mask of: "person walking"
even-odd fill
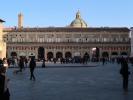
[[[123,89],[126,91],[128,91],[128,80],[130,72],[128,70],[128,64],[126,59],[122,57],[121,60],[121,65],[120,74],[122,75],[123,81]]]
[[[34,70],[36,66],[36,63],[33,57],[32,57],[29,64],[30,70],[30,80],[32,80],[32,78],[35,82]]]
[[[6,75],[5,72],[6,74],[6,67],[2,66],[0,66],[0,100],[10,100],[10,93],[8,88],[8,84],[9,80]]]

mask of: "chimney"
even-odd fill
[[[18,15],[18,27],[19,29],[23,28],[23,14],[21,13],[19,14]]]

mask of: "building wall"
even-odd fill
[[[131,28],[131,55],[129,55],[133,57],[133,28]]]
[[[86,52],[87,53],[92,57],[92,48],[98,47],[100,50],[100,57],[102,57],[102,53],[106,51],[109,55],[109,57],[113,57],[112,53],[115,52],[119,54],[120,56],[122,52],[128,53],[127,54],[128,57],[130,54],[130,45],[129,32],[127,31],[108,31],[107,28],[105,32],[105,30],[101,31],[90,31],[86,32],[78,31],[80,32],[74,31],[67,31],[69,32],[59,31],[60,32],[54,31],[51,32],[47,31],[27,31],[29,32],[21,31],[16,31],[4,32],[8,34],[6,35],[4,35],[4,39],[7,43],[7,53],[8,57],[11,57],[11,52],[16,52],[18,57],[19,56],[24,55],[28,57],[29,55],[30,57],[31,53],[37,58],[38,58],[38,48],[40,47],[44,47],[45,51],[45,57],[47,60],[47,54],[50,52],[52,52],[54,57],[56,57],[57,52],[61,52],[64,58],[66,52],[70,52],[72,55],[73,58],[77,52],[82,58]]]
[[[0,21],[0,58],[5,58],[6,56],[6,44],[3,40],[3,34],[4,36],[3,29],[3,25]]]

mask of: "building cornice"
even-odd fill
[[[104,31],[107,32],[105,31],[110,32],[128,32],[131,31],[127,28],[125,27],[101,27],[87,28],[77,28],[63,27],[50,27],[46,28],[20,28],[22,29],[17,28],[13,28],[9,29],[8,27],[8,29],[6,28],[5,27],[4,32],[102,32]]]

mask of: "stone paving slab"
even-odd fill
[[[128,93],[125,93],[122,88],[122,79],[120,74],[119,73],[120,66],[116,64],[107,64],[103,67],[100,63],[97,67],[74,67],[44,68],[36,68],[35,71],[36,81],[30,81],[29,78],[29,68],[25,69],[22,73],[14,74],[13,75],[13,71],[16,69],[14,68],[8,69],[7,74],[8,75],[10,79],[10,83],[9,85],[11,93],[11,100],[132,100],[133,98],[133,74],[130,75],[129,80],[129,89]],[[133,72],[133,66],[130,66],[130,71]]]

